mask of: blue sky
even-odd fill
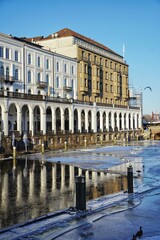
[[[121,55],[123,54],[123,44],[125,44],[125,56],[126,60],[129,65],[129,85],[143,92],[143,110],[144,114],[150,114],[153,112],[160,112],[160,27],[160,0],[83,0],[79,1],[73,0],[63,0],[59,1],[55,0],[0,0],[0,32],[13,35],[19,37],[23,36],[30,37],[42,35],[46,36],[63,28],[67,27],[81,34],[91,38],[107,46]],[[145,86],[151,86],[152,92],[148,89],[144,90]]]

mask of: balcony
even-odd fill
[[[45,89],[48,85],[47,86],[47,82],[42,81],[38,81],[37,84],[37,88],[41,89]]]
[[[88,87],[82,86],[80,87],[80,91],[83,95],[84,94],[88,92]]]
[[[63,90],[68,92],[73,90],[73,88],[69,86],[65,86],[64,88],[63,86]]]
[[[15,81],[14,77],[12,76],[4,75],[0,75],[0,83],[11,84],[12,85]]]

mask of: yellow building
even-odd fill
[[[124,58],[107,47],[91,39],[77,33],[69,29],[65,28],[57,32],[46,37],[38,37],[29,39],[43,46],[47,49],[76,59],[78,60],[78,88],[77,90],[78,100],[89,102],[89,101],[94,102],[108,104],[113,104],[121,106],[128,106],[128,66],[125,61]]]

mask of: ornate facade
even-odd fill
[[[132,107],[128,105],[128,66],[124,61],[122,57],[102,45],[92,41],[88,42],[85,37],[69,36],[65,39],[57,36],[61,36],[59,32],[53,36],[49,36],[48,39],[38,38],[34,39],[18,38],[10,36],[4,34],[0,34],[0,129],[6,137],[14,133],[20,136],[25,132],[32,137],[37,136],[52,136],[60,134],[75,134],[88,133],[92,134],[136,131],[141,128],[141,109],[138,107]],[[55,43],[59,46],[64,46],[57,49]],[[45,45],[46,42],[45,50],[41,45]]]
[[[59,31],[46,37],[33,38],[34,41],[42,45],[46,48],[54,52],[58,52],[77,59],[78,61],[78,99],[83,101],[110,104],[114,104],[122,106],[128,106],[128,101],[129,97],[128,92],[128,66],[125,61],[123,57],[113,51],[105,46],[95,41],[66,28]]]

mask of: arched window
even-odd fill
[[[56,80],[56,85],[58,89],[59,86],[59,77],[57,77]]]
[[[66,74],[67,70],[67,66],[68,65],[64,64],[64,71]]]
[[[46,78],[46,82],[48,86],[49,84],[49,75],[47,73]]]
[[[47,59],[46,62],[46,68],[49,69],[49,59]]]
[[[18,55],[19,55],[17,50],[16,52],[15,50],[15,61],[18,61]]]
[[[18,80],[19,76],[19,72],[18,69],[15,69],[15,80]]]
[[[0,75],[4,75],[4,67],[5,66],[1,65],[0,70]]]
[[[57,65],[57,71],[60,71],[60,66],[58,61],[56,65]]]
[[[6,70],[6,78],[8,81],[9,77],[9,67],[7,67]]]
[[[74,73],[74,65],[73,67],[72,65],[71,70],[72,76]]]
[[[29,69],[28,74],[28,83],[31,83],[31,71]]]
[[[38,57],[38,62],[37,63],[39,68],[41,65],[41,59],[42,58]]]
[[[30,66],[31,62],[31,54],[28,54],[28,63]]]
[[[40,82],[41,80],[41,76],[39,72],[37,76],[37,81]]]
[[[73,78],[71,82],[72,90],[74,89],[74,82]]]
[[[67,79],[65,77],[64,81],[64,85],[66,88],[67,84]]]

